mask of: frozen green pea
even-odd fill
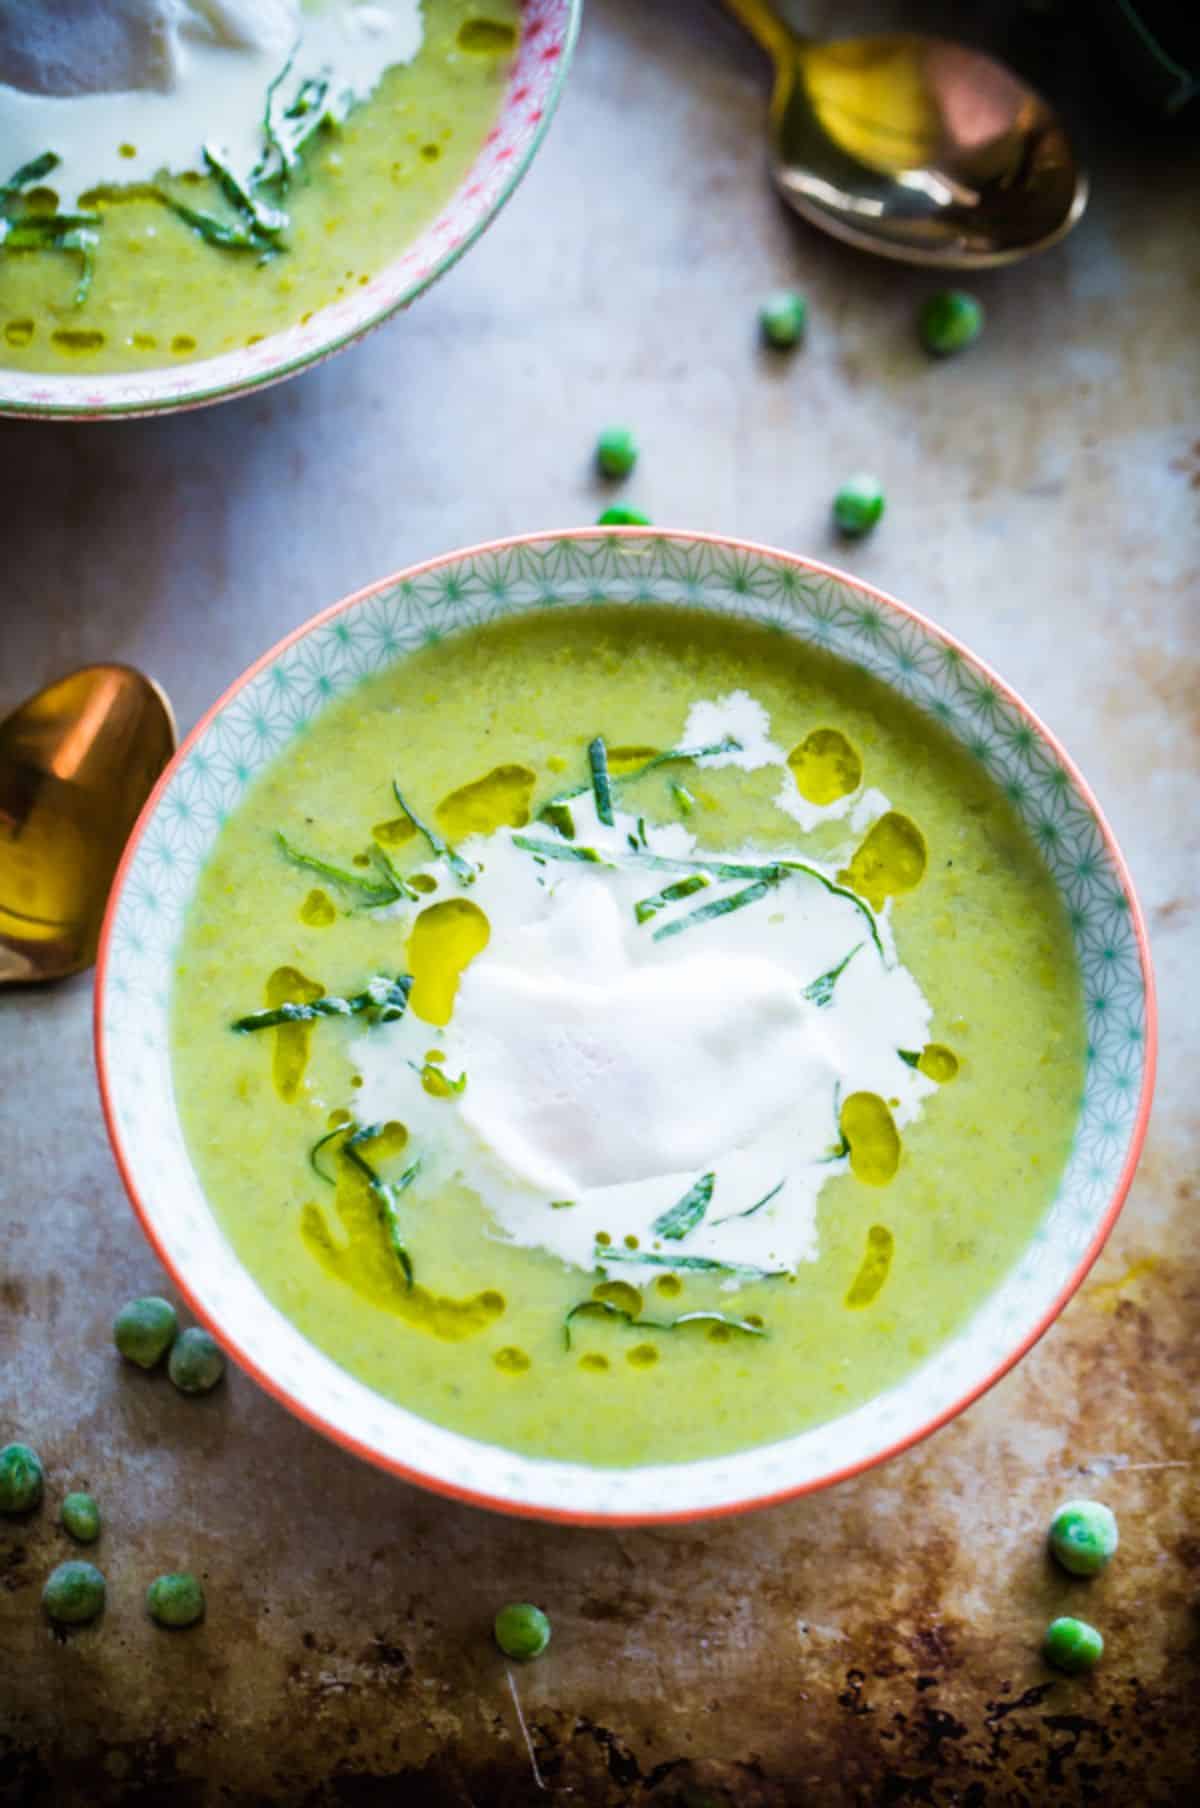
[[[867,474],[861,474],[848,480],[839,490],[834,499],[832,511],[835,524],[844,536],[856,538],[866,535],[876,526],[884,513],[885,498],[877,478]]]
[[[806,325],[807,307],[805,298],[795,291],[779,290],[769,295],[760,306],[759,319],[763,337],[772,346],[779,349],[790,349],[797,345],[803,337]]]
[[[1073,1499],[1063,1504],[1054,1515],[1049,1532],[1050,1547],[1057,1561],[1069,1572],[1078,1576],[1093,1576],[1105,1568],[1117,1549],[1119,1540],[1117,1522],[1112,1510],[1102,1503],[1086,1499]]]
[[[979,337],[983,327],[984,313],[981,303],[973,296],[963,291],[946,290],[929,297],[922,306],[918,318],[918,330],[921,341],[926,350],[936,356],[946,356],[965,349]]]
[[[186,1572],[160,1574],[147,1588],[146,1607],[151,1618],[160,1625],[173,1628],[184,1628],[193,1625],[203,1617],[205,1610],[205,1596],[201,1585],[195,1576]]]
[[[36,1452],[26,1444],[13,1442],[0,1449],[0,1514],[15,1515],[30,1511],[38,1505],[42,1497],[44,1477],[42,1463]]]
[[[1082,1673],[1093,1668],[1103,1654],[1104,1642],[1099,1631],[1086,1622],[1072,1617],[1060,1617],[1051,1622],[1045,1636],[1043,1649],[1046,1660],[1055,1667],[1071,1674]]]
[[[85,1492],[71,1492],[64,1498],[61,1509],[61,1523],[71,1537],[82,1543],[92,1543],[98,1538],[101,1527],[101,1517],[98,1505],[94,1497]]]
[[[147,1371],[154,1367],[175,1339],[178,1329],[178,1320],[174,1307],[167,1301],[155,1295],[134,1299],[123,1307],[115,1319],[113,1328],[114,1342],[122,1357]]]
[[[598,518],[597,524],[601,526],[651,526],[650,518],[637,510],[620,505],[616,505],[605,510]]]
[[[208,1332],[198,1327],[192,1327],[182,1332],[171,1349],[168,1365],[170,1379],[179,1390],[190,1395],[206,1393],[218,1384],[224,1372],[224,1358],[220,1349]]]
[[[615,480],[627,477],[634,469],[638,456],[638,447],[633,434],[627,427],[611,426],[602,431],[597,440],[595,454],[597,467],[605,477]]]
[[[551,1631],[549,1619],[543,1611],[531,1603],[516,1602],[507,1604],[495,1615],[494,1634],[497,1645],[504,1654],[517,1660],[530,1660],[542,1654],[550,1643]]]
[[[93,1564],[80,1560],[69,1560],[60,1564],[52,1571],[43,1588],[42,1601],[47,1615],[57,1623],[69,1625],[83,1624],[97,1617],[105,1605],[106,1587],[104,1575]]]

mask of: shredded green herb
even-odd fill
[[[635,917],[639,924],[647,921],[667,906],[711,885],[712,881],[707,874],[697,872],[664,887],[658,892],[635,903],[634,908]]]
[[[901,1049],[896,1051],[900,1059],[913,1069],[918,1069],[922,1051],[914,1051]]]
[[[11,251],[56,250],[77,254],[80,259],[80,273],[72,299],[74,306],[81,306],[90,291],[94,272],[94,251],[99,242],[100,214],[93,211],[56,211],[52,213],[24,213],[14,216],[7,211],[10,203],[22,198],[22,191],[38,183],[59,165],[60,158],[54,152],[45,152],[18,168],[0,188],[0,249]]]
[[[336,1185],[336,1177],[327,1172],[318,1158],[322,1150],[339,1137],[347,1137],[355,1131],[357,1127],[353,1119],[349,1119],[323,1134],[310,1148],[308,1156],[309,1164],[320,1179],[330,1185]]]
[[[361,874],[335,865],[319,857],[308,854],[294,845],[282,831],[276,830],[276,840],[287,858],[300,867],[315,872],[348,891],[355,893],[366,908],[377,908],[396,902],[403,896],[412,896],[407,887],[402,891],[396,880],[389,873],[382,885]]]
[[[710,1171],[702,1176],[683,1196],[678,1202],[653,1221],[652,1230],[654,1234],[668,1240],[680,1240],[702,1222],[712,1198],[715,1182],[715,1172]]]
[[[377,976],[370,980],[362,991],[349,997],[325,996],[308,1003],[290,1002],[249,1014],[235,1021],[230,1027],[237,1033],[251,1033],[293,1023],[314,1022],[321,1018],[344,1017],[367,1013],[373,1023],[395,1022],[404,1016],[413,981],[409,975],[393,977]]]
[[[752,1217],[769,1204],[782,1190],[786,1182],[784,1178],[779,1183],[749,1208],[740,1212],[729,1214],[713,1222],[713,1228],[729,1222]]]
[[[163,187],[153,189],[154,197],[191,228],[206,242],[219,248],[240,251],[270,251],[276,249],[273,238],[264,235],[251,222],[227,221],[205,210],[194,208]]]
[[[409,1060],[408,1065],[424,1080],[430,1078],[440,1082],[446,1095],[460,1095],[466,1090],[468,1076],[465,1069],[455,1081],[450,1079],[439,1064],[428,1061],[421,1063]]]
[[[608,767],[607,750],[603,737],[598,736],[588,745],[588,756],[592,786],[598,820],[606,826],[614,826],[612,785]]]
[[[563,1325],[565,1348],[571,1350],[571,1324],[578,1316],[604,1316],[621,1321],[638,1330],[670,1332],[688,1324],[705,1322],[720,1324],[748,1335],[763,1337],[767,1335],[764,1327],[719,1311],[708,1310],[685,1313],[671,1320],[659,1321],[637,1317],[628,1310],[606,1300],[588,1299],[571,1308],[565,1316]]]
[[[398,1199],[412,1184],[421,1168],[419,1159],[410,1164],[395,1182],[385,1181],[362,1153],[361,1146],[381,1135],[385,1127],[381,1124],[358,1125],[352,1118],[323,1134],[309,1150],[309,1162],[314,1171],[326,1184],[336,1185],[336,1177],[326,1171],[319,1159],[321,1150],[340,1137],[344,1139],[339,1153],[355,1167],[366,1181],[379,1209],[391,1249],[403,1273],[409,1291],[413,1285],[413,1266],[401,1233],[398,1215]]]
[[[682,816],[689,816],[695,811],[695,799],[692,793],[683,785],[677,781],[671,780],[670,785],[671,793]]]
[[[572,1208],[577,1202],[573,1200],[556,1200],[550,1202],[550,1209],[555,1210],[559,1210]]]
[[[206,165],[230,201],[249,217],[258,233],[272,239],[289,225],[289,217],[287,213],[266,203],[255,194],[252,187],[241,179],[216,146],[207,143],[201,148]]]
[[[837,965],[824,973],[804,988],[803,995],[805,999],[819,1007],[825,1007],[831,1002],[836,982],[855,955],[864,944],[860,943],[855,946]]]
[[[880,956],[884,959],[884,949],[879,935],[874,913],[869,905],[856,893],[830,879],[817,868],[805,862],[785,860],[780,863],[786,870],[801,872],[814,879],[832,895],[841,897],[852,904],[864,918],[872,940]]]
[[[756,903],[769,894],[778,880],[765,878],[735,893],[713,901],[684,916],[671,920],[653,932],[652,939],[656,941],[670,937],[702,923],[727,915]]]
[[[394,1183],[383,1179],[368,1160],[362,1155],[360,1145],[379,1135],[384,1127],[380,1125],[368,1125],[355,1130],[344,1143],[342,1152],[364,1177],[379,1208],[391,1248],[404,1275],[408,1290],[413,1287],[413,1266],[400,1230],[398,1204],[400,1197],[412,1184],[421,1168],[419,1159],[410,1164]]]
[[[594,1260],[597,1266],[645,1264],[675,1271],[721,1273],[748,1280],[757,1280],[782,1277],[789,1272],[785,1269],[770,1270],[708,1257],[682,1254],[670,1255],[596,1244],[594,1251]]]
[[[30,160],[15,171],[0,187],[0,201],[5,201],[16,196],[25,188],[35,185],[59,166],[61,159],[55,152],[47,151]]]
[[[463,885],[473,884],[477,876],[477,870],[474,865],[456,852],[440,833],[419,817],[407,802],[399,787],[397,780],[393,779],[392,788],[397,803],[427,842],[434,855],[445,860],[455,878]]]
[[[732,736],[727,736],[717,743],[698,747],[670,749],[655,755],[640,767],[624,776],[622,783],[634,782],[654,770],[668,764],[693,761],[727,753],[743,751],[742,743]]]
[[[568,840],[573,840],[575,835],[574,817],[567,800],[563,798],[549,800],[538,813],[538,820],[544,822]]]
[[[512,845],[543,859],[585,863],[607,867],[613,865],[594,848],[580,845],[546,841],[536,837],[514,832],[512,836]]]

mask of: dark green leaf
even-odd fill
[[[901,1049],[896,1051],[900,1059],[913,1069],[918,1069],[921,1057],[922,1051],[914,1051]]]
[[[568,1352],[572,1347],[570,1327],[574,1319],[580,1316],[601,1316],[617,1320],[641,1331],[670,1332],[688,1324],[705,1322],[720,1324],[748,1335],[763,1337],[767,1335],[764,1327],[719,1311],[697,1311],[683,1314],[671,1320],[658,1321],[636,1317],[629,1311],[609,1301],[592,1298],[581,1302],[568,1311],[564,1319],[564,1342]]]

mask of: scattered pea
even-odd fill
[[[625,427],[611,426],[603,430],[598,437],[595,453],[597,467],[604,477],[615,480],[627,477],[634,470],[638,455],[637,443],[631,431]]]
[[[178,1389],[186,1394],[194,1395],[208,1392],[218,1384],[224,1372],[224,1358],[220,1349],[208,1332],[198,1327],[192,1327],[182,1332],[172,1347],[168,1363],[168,1372],[171,1380]]]
[[[1070,1674],[1086,1672],[1094,1667],[1103,1653],[1104,1643],[1100,1632],[1086,1622],[1072,1617],[1061,1617],[1052,1621],[1046,1632],[1043,1649],[1046,1660],[1055,1667]]]
[[[121,1309],[114,1322],[113,1332],[115,1345],[123,1358],[146,1370],[153,1368],[173,1342],[178,1332],[178,1322],[175,1310],[169,1302],[157,1296],[148,1296],[131,1301]]]
[[[38,1505],[42,1497],[44,1474],[40,1458],[29,1445],[13,1442],[0,1449],[0,1514],[15,1515],[30,1511]]]
[[[542,1654],[550,1642],[551,1632],[549,1619],[543,1611],[529,1603],[516,1602],[507,1604],[495,1615],[494,1634],[497,1645],[505,1655],[518,1660],[530,1660]]]
[[[193,1625],[203,1617],[205,1610],[205,1598],[202,1586],[195,1576],[186,1572],[160,1574],[147,1588],[146,1607],[151,1618],[160,1625],[173,1628],[184,1628]]]
[[[868,534],[877,524],[884,513],[885,498],[877,478],[867,474],[861,474],[848,480],[839,490],[834,499],[832,513],[837,528],[846,537],[857,538]]]
[[[983,327],[984,313],[981,303],[973,296],[963,291],[946,290],[929,297],[922,306],[918,318],[918,330],[921,341],[926,350],[936,356],[946,356],[965,349],[979,337]]]
[[[796,346],[804,336],[807,313],[806,299],[796,291],[780,290],[769,295],[762,304],[758,315],[764,340],[777,349],[790,349]]]
[[[97,1617],[105,1605],[106,1587],[104,1575],[93,1564],[80,1560],[69,1560],[60,1564],[52,1571],[43,1588],[42,1601],[47,1615],[57,1623],[69,1625],[83,1624]]]
[[[1073,1499],[1063,1504],[1054,1515],[1049,1532],[1050,1547],[1057,1561],[1069,1572],[1078,1576],[1093,1576],[1105,1568],[1117,1549],[1119,1538],[1116,1518],[1110,1509],[1100,1502],[1084,1499]]]
[[[643,513],[628,507],[618,505],[606,509],[598,518],[597,524],[601,526],[651,526],[650,518]]]
[[[86,1492],[71,1492],[64,1498],[61,1509],[61,1523],[71,1537],[82,1543],[92,1543],[98,1538],[101,1527],[101,1517],[98,1505],[94,1498]]]

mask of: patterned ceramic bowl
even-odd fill
[[[296,1414],[370,1460],[426,1487],[509,1512],[578,1522],[632,1523],[723,1514],[778,1500],[852,1475],[932,1432],[1004,1374],[1047,1328],[1082,1280],[1113,1224],[1132,1177],[1148,1118],[1154,1065],[1154,998],[1144,923],[1119,851],[1084,781],[1054,739],[995,675],[927,620],[842,574],[782,552],[702,535],[593,529],[507,541],[452,555],[391,578],[340,603],[266,655],[215,706],[181,748],[140,818],[117,877],[102,938],[96,998],[97,1067],[117,1163],[148,1237],[191,1305],[234,1358]],[[201,865],[248,783],[335,697],[419,645],[509,613],[582,601],[620,607],[649,601],[746,619],[830,649],[875,674],[949,727],[995,775],[1037,839],[1068,907],[1085,985],[1090,1059],[1074,1145],[1059,1191],[1023,1258],[957,1337],[899,1385],[839,1419],[784,1441],[718,1459],[618,1471],[523,1458],[432,1425],[373,1393],[316,1349],[269,1303],[225,1240],[192,1168],[176,1114],[168,1056],[168,1002],[174,953]]]
[[[276,383],[345,348],[421,295],[480,237],[519,185],[542,141],[564,84],[578,29],[583,0],[522,0],[522,32],[520,46],[499,118],[462,184],[421,236],[379,274],[348,297],[317,311],[308,322],[268,336],[256,345],[216,357],[160,369],[73,376],[0,369],[0,415],[34,418],[104,419],[170,412],[209,404]]]

